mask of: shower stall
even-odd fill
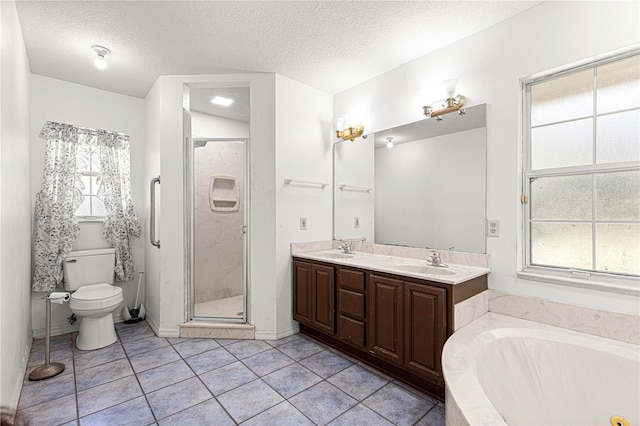
[[[249,166],[249,87],[198,85],[185,86],[185,98],[189,103],[183,114],[184,120],[186,171],[186,224],[188,268],[187,273],[187,321],[200,321],[242,323],[248,323],[247,303],[248,273],[247,226],[249,215]],[[210,101],[218,97],[224,98],[231,103],[224,106],[216,105]]]
[[[192,272],[194,303],[193,318],[243,319],[245,310],[244,302],[245,290],[245,211],[244,202],[246,197],[245,190],[244,163],[246,140],[208,139],[193,139],[193,268]]]

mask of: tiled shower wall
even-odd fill
[[[194,149],[194,209],[195,213],[194,248],[194,256],[195,304],[243,294],[243,242],[241,230],[244,213],[244,175],[243,171],[244,155],[244,141],[213,141]],[[238,211],[212,211],[209,198],[210,177],[214,175],[223,175],[236,177],[240,193]]]

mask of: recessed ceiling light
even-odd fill
[[[213,104],[219,105],[227,107],[231,105],[234,101],[233,99],[226,98],[219,96],[215,96],[210,102]]]

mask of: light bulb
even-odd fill
[[[98,69],[103,70],[107,68],[107,63],[104,57],[112,52],[109,49],[103,46],[97,45],[92,45],[92,50],[96,53],[98,57],[94,60],[94,64]]]
[[[448,98],[453,98],[454,96],[455,89],[458,82],[458,79],[452,78],[454,79],[449,79],[442,82],[443,85],[447,94]]]
[[[107,68],[107,63],[104,57],[104,56],[99,55],[98,58],[95,59],[94,63],[97,68],[101,70],[103,70]]]
[[[393,141],[393,137],[387,137],[387,142],[386,147],[390,149],[394,147]]]

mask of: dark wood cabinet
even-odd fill
[[[366,337],[366,296],[365,273],[362,271],[340,267],[336,269],[337,283],[337,335],[340,340],[361,349],[365,349],[367,340]]]
[[[381,358],[399,365],[403,364],[403,284],[401,280],[371,274],[369,282],[369,311],[368,348],[369,352]]]
[[[311,282],[312,278],[312,264],[309,262],[305,262],[294,260],[293,265],[293,318],[303,324],[310,325],[312,324],[312,286]]]
[[[453,333],[453,305],[487,289],[487,279],[486,275],[455,285],[451,285],[362,269],[298,258],[293,259],[293,318],[300,322],[301,331],[321,340],[394,376],[442,399],[444,395],[444,383],[441,364],[442,350],[447,337]]]
[[[335,301],[334,268],[329,266],[312,264],[312,277],[311,281],[312,295],[312,325],[320,330],[333,335],[335,331]]]
[[[437,383],[444,384],[444,380],[442,375],[441,362],[442,350],[446,339],[447,325],[446,296],[446,289],[418,284],[404,281],[404,367],[411,371]]]
[[[330,334],[335,334],[335,300],[334,267],[296,260],[293,263],[293,318],[303,324],[308,325]]]

